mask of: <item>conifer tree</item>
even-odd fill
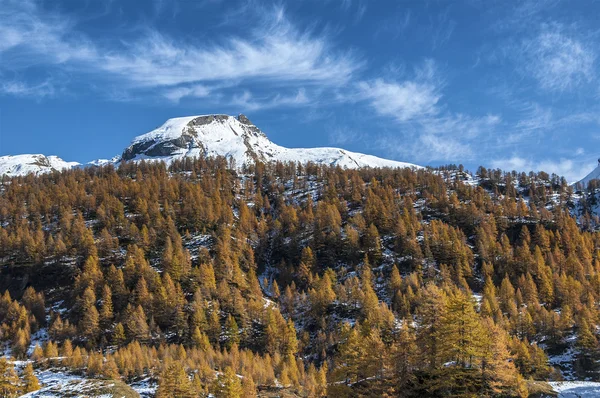
[[[36,362],[37,362],[43,359],[44,358],[44,354],[43,350],[40,346],[39,344],[36,344],[31,355],[31,359]]]
[[[82,335],[87,338],[89,342],[93,344],[98,336],[99,332],[99,319],[100,317],[95,305],[96,301],[96,297],[93,288],[88,286],[85,290],[81,299],[82,317],[79,324],[79,328]]]
[[[244,398],[253,398],[257,396],[257,388],[251,376],[247,375],[242,379],[242,387],[241,385],[242,390],[241,397]]]
[[[113,331],[111,341],[113,345],[118,346],[122,345],[126,340],[125,329],[122,323],[118,323],[115,327]]]
[[[447,300],[446,296],[439,288],[432,284],[428,284],[423,292],[422,300],[416,310],[417,320],[417,340],[420,351],[420,360],[427,365],[430,370],[437,368],[442,362],[441,350],[442,338],[442,320],[445,314]]]
[[[23,379],[23,387],[22,392],[27,393],[39,390],[41,387],[37,378],[34,373],[33,367],[30,362],[24,368],[22,377]]]
[[[192,398],[197,396],[197,395],[187,374],[183,366],[179,362],[175,362],[167,367],[162,373],[159,379],[159,386],[156,394],[156,398]]]
[[[346,384],[358,381],[363,370],[360,368],[361,360],[365,355],[365,347],[361,340],[362,340],[356,328],[351,328],[349,325],[345,324],[342,331],[342,342],[339,348],[339,353],[336,360],[333,373],[336,381],[342,381]]]
[[[239,329],[237,323],[230,313],[226,319],[224,331],[225,341],[226,341],[225,346],[229,349],[234,345],[238,345],[240,340]]]
[[[490,395],[509,396],[527,396],[527,391],[522,378],[517,371],[514,364],[513,359],[509,353],[506,332],[496,325],[491,319],[487,318],[484,322],[484,330],[485,336],[482,340],[482,348],[483,360],[481,366],[482,375],[485,387],[489,391]]]
[[[458,365],[462,367],[471,367],[475,359],[481,357],[482,353],[482,342],[483,331],[479,317],[475,311],[472,299],[462,292],[457,290],[449,296],[445,308],[441,321],[441,327],[438,331],[439,335],[439,349],[443,361],[454,361]]]
[[[239,378],[232,367],[229,366],[225,368],[224,372],[220,373],[214,383],[213,388],[214,394],[216,398],[241,398],[243,393],[242,384]]]
[[[397,339],[394,343],[392,354],[395,367],[394,372],[394,379],[399,391],[403,391],[415,378],[414,371],[417,364],[417,352],[416,339],[414,333],[408,326],[408,320],[405,319],[402,323]]]
[[[0,356],[0,397],[12,398],[18,396],[19,390],[20,381],[18,376],[13,366],[8,362],[6,358]]]
[[[104,328],[108,327],[112,321],[113,317],[113,311],[112,292],[109,286],[106,283],[103,287],[102,296],[102,305],[100,313],[100,325]]]
[[[127,315],[126,321],[126,325],[128,336],[133,339],[143,342],[147,340],[150,336],[150,330],[146,320],[146,316],[143,309],[141,305],[139,305],[134,309],[130,305],[126,311]]]

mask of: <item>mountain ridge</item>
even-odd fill
[[[589,173],[583,178],[574,184],[572,185],[577,185],[581,184],[585,189],[587,187],[589,182],[593,180],[600,179],[600,159],[598,159],[598,164],[596,168]]]
[[[402,168],[422,168],[414,164],[386,159],[366,154],[353,152],[338,148],[326,147],[304,148],[287,148],[274,143],[242,113],[236,117],[223,114],[210,114],[172,118],[150,132],[135,137],[121,155],[108,160],[96,160],[83,165],[76,162],[67,162],[57,157],[52,157],[54,165],[49,162],[41,162],[49,166],[32,167],[30,159],[44,155],[21,155],[0,157],[0,175],[18,176],[33,173],[37,174],[76,167],[94,166],[112,164],[118,165],[121,161],[139,161],[143,160],[162,161],[168,164],[175,160],[187,157],[211,157],[222,156],[234,160],[237,166],[251,164],[257,161],[266,162],[273,162],[277,161],[306,163],[311,162],[346,168],[381,167]],[[15,158],[21,159],[25,165],[15,162]]]
[[[41,174],[68,169],[80,166],[81,164],[77,162],[67,162],[57,156],[48,156],[41,154],[21,154],[17,155],[12,155],[0,156],[0,175],[15,176],[21,176],[29,174]]]

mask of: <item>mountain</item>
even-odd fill
[[[456,165],[418,171],[413,169],[351,170],[339,168],[250,168],[243,173],[227,173],[224,162],[208,162],[173,162],[168,174],[159,162],[128,163],[124,171],[54,173],[51,178],[32,178],[25,184],[4,184],[0,190],[0,365],[0,385],[13,387],[10,396],[19,396],[34,385],[27,397],[92,396],[160,397],[171,396],[341,397],[346,396],[479,396],[481,391],[491,397],[551,396],[553,386],[564,395],[579,393],[597,397],[597,384],[545,384],[540,380],[600,380],[598,289],[597,217],[580,217],[581,223],[570,212],[577,196],[563,180],[545,173],[518,175],[481,169],[475,178]],[[155,150],[170,153],[173,148],[165,144]]]
[[[0,175],[15,176],[20,176],[32,173],[37,175],[54,171],[59,171],[64,169],[68,169],[81,165],[77,162],[67,162],[56,156],[47,156],[39,154],[21,154],[23,155],[5,156],[0,156]]]
[[[588,183],[592,180],[596,179],[600,179],[600,160],[599,158],[599,162],[596,168],[592,171],[585,177],[583,179],[573,185],[577,185],[581,184],[584,188],[588,186]]]
[[[236,117],[225,115],[204,115],[170,119],[160,127],[149,133],[136,137],[122,155],[122,160],[128,161],[146,159],[155,159],[167,162],[185,157],[212,156],[222,156],[234,159],[237,166],[257,161],[267,162],[274,161],[312,162],[350,168],[373,167],[419,167],[413,164],[389,160],[336,148],[287,148],[277,145],[268,139],[266,135],[243,115]]]
[[[109,164],[118,164],[122,161],[157,160],[169,164],[174,160],[186,157],[196,157],[205,156],[209,157],[222,156],[233,159],[238,166],[255,162],[289,161],[305,163],[310,162],[348,168],[377,167],[404,168],[422,168],[417,165],[380,158],[375,156],[347,151],[339,148],[285,148],[274,143],[243,114],[236,117],[221,114],[183,117],[170,119],[153,131],[135,138],[122,154],[109,160],[104,159],[88,162],[87,166],[97,166]],[[0,175],[19,176],[31,173],[38,174],[80,166],[78,162],[67,162],[55,156],[33,155],[0,156]]]

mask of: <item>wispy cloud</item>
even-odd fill
[[[278,94],[274,96],[264,98],[255,96],[249,91],[245,91],[240,95],[235,95],[231,101],[231,105],[234,105],[240,109],[246,111],[252,111],[262,109],[266,109],[282,107],[291,107],[305,105],[310,102],[304,89],[299,89],[295,95],[284,95]]]
[[[440,97],[435,86],[427,82],[412,81],[394,82],[385,81],[381,79],[377,79],[373,81],[360,82],[358,86],[363,99],[368,99],[375,112],[379,114],[392,117],[401,122],[405,122],[428,115],[434,115],[437,111],[436,105],[439,101]]]
[[[319,35],[311,31],[301,31],[288,21],[282,8],[277,8],[267,12],[247,37],[230,36],[215,42],[195,42],[176,40],[152,28],[148,28],[136,38],[107,44],[95,41],[76,31],[68,17],[41,10],[37,3],[31,0],[16,1],[4,0],[0,12],[0,54],[3,60],[1,68],[7,70],[25,70],[33,65],[59,65],[76,73],[86,74],[95,73],[105,79],[115,81],[133,90],[146,90],[158,88],[160,93],[169,100],[175,101],[185,97],[204,97],[208,94],[207,85],[234,80],[240,83],[267,81],[280,85],[293,87],[299,84],[333,87],[346,83],[362,65],[362,61],[350,52],[334,51],[325,34]]]
[[[32,97],[41,98],[55,95],[56,90],[50,79],[43,82],[31,85],[20,81],[6,81],[0,82],[0,93],[12,95],[19,97]]]
[[[440,93],[442,84],[437,75],[435,64],[432,60],[427,60],[424,64],[414,70],[413,76],[402,80],[386,80],[379,78],[374,80],[359,82],[357,86],[359,91],[357,98],[368,101],[376,113],[385,116],[390,116],[400,122],[406,122],[428,116],[432,116],[438,112],[437,104],[441,97]]]
[[[368,102],[376,114],[393,118],[397,124],[395,131],[383,133],[374,138],[369,136],[370,144],[394,157],[409,158],[419,162],[468,160],[473,158],[473,150],[477,140],[484,132],[488,134],[494,131],[501,121],[500,116],[490,114],[482,116],[474,116],[448,110],[442,94],[444,87],[443,79],[439,78],[435,63],[428,61],[416,69],[412,77],[398,81],[388,81],[380,79],[358,83],[359,98]]]
[[[516,123],[515,129],[519,131],[528,134],[532,132],[545,129],[551,126],[554,121],[552,109],[544,107],[537,103],[531,103],[526,105],[525,116]]]
[[[595,68],[596,55],[595,51],[578,38],[566,31],[564,27],[558,24],[546,24],[535,38],[524,41],[523,46],[524,60],[524,69],[537,80],[542,89],[560,92],[575,89],[596,79]]]
[[[196,84],[183,87],[176,87],[167,89],[163,94],[163,96],[171,101],[175,102],[179,102],[183,98],[189,97],[198,98],[203,98],[208,96],[211,92],[209,88],[204,85],[199,84]]]
[[[395,13],[390,17],[383,19],[378,23],[379,27],[375,30],[374,35],[376,39],[382,36],[388,38],[394,39],[398,39],[406,30],[410,26],[411,22],[411,14],[410,10],[404,10],[403,12],[399,12]]]
[[[408,126],[401,126],[401,130],[397,133],[389,133],[381,136],[377,142],[378,148],[396,157],[428,163],[436,161],[457,163],[472,161],[478,157],[482,152],[492,147],[487,137],[495,137],[498,132],[498,128],[501,123],[501,118],[497,115],[487,115],[480,117],[470,116],[447,112],[443,116],[421,118],[416,124]]]
[[[457,24],[454,20],[449,17],[449,10],[447,9],[446,11],[438,15],[435,21],[432,21],[431,32],[432,49],[435,50],[445,45],[451,38],[453,34]]]
[[[218,81],[234,79],[261,79],[288,82],[300,81],[312,83],[335,85],[346,82],[361,63],[348,54],[333,55],[327,49],[327,43],[322,39],[314,38],[307,34],[296,32],[292,26],[284,23],[273,26],[268,32],[260,32],[253,41],[237,38],[231,38],[224,44],[207,47],[181,44],[157,32],[149,32],[147,39],[127,44],[127,51],[119,54],[108,54],[103,57],[105,62],[101,67],[106,71],[123,76],[134,84],[145,87],[174,85],[188,83]]]
[[[33,65],[46,64],[59,64],[77,61],[92,61],[100,57],[93,45],[85,39],[77,35],[73,30],[74,22],[67,16],[43,12],[35,1],[29,0],[3,0],[0,9],[0,51],[3,61],[1,65],[2,69],[19,70]]]

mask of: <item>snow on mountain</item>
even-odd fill
[[[419,167],[413,164],[389,160],[336,148],[286,148],[275,144],[243,115],[236,117],[225,115],[205,115],[170,119],[160,127],[146,134],[136,137],[122,155],[122,160],[133,161],[145,159],[162,160],[168,163],[185,157],[212,156],[222,156],[234,159],[237,166],[258,161],[266,162],[275,161],[312,162],[350,168],[373,167],[390,167],[394,168]]]
[[[277,145],[268,139],[266,135],[243,115],[236,117],[225,115],[204,115],[169,119],[160,127],[146,134],[134,138],[131,144],[122,154],[111,159],[101,159],[90,162],[86,166],[100,166],[128,161],[151,160],[164,161],[168,164],[177,159],[204,156],[212,157],[221,156],[233,159],[237,166],[254,163],[255,161],[268,162],[274,161],[307,163],[311,162],[347,168],[378,167],[405,168],[422,168],[417,165],[380,158],[370,155],[352,152],[337,148],[287,148]],[[0,156],[0,175],[15,176],[22,176],[30,173],[39,174],[81,166],[78,162],[67,162],[55,156],[33,155]]]
[[[5,156],[0,156],[0,175],[6,175],[11,177],[16,176],[23,176],[32,173],[37,175],[54,171],[59,171],[64,169],[68,169],[81,165],[76,162],[67,162],[56,156],[46,156],[39,154],[21,154],[23,155]]]
[[[600,158],[598,166],[585,177],[577,183],[574,185],[581,184],[584,188],[588,186],[588,183],[592,180],[596,179],[600,179]]]

